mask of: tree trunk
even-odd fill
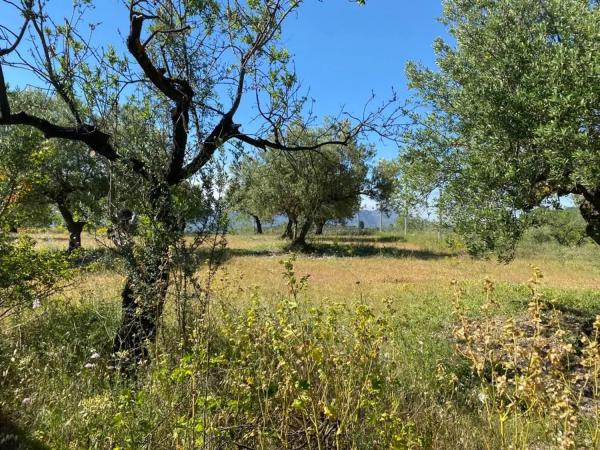
[[[82,231],[86,223],[87,222],[74,222],[70,224],[67,224],[67,228],[69,232],[69,242],[68,246],[67,253],[71,253],[77,249],[81,248],[81,237]]]
[[[261,222],[259,217],[255,215],[253,215],[254,220],[255,222],[255,226],[256,234],[263,234],[263,231]]]
[[[122,319],[113,342],[113,352],[116,364],[121,371],[128,372],[134,371],[136,366],[143,363],[149,359],[148,345],[155,342],[159,320],[162,314],[168,285],[169,275],[168,266],[165,259],[162,265],[153,264],[156,273],[148,279],[137,278],[140,274],[132,274],[127,278],[121,295],[122,307]]]
[[[438,234],[437,238],[439,242],[440,241],[442,237],[442,231],[443,221],[442,210],[440,206],[438,206]]]
[[[296,248],[301,249],[307,247],[306,238],[314,221],[307,219],[302,226],[297,232],[292,243],[292,248]]]
[[[324,220],[320,220],[315,223],[315,235],[322,235],[325,223],[325,221]]]
[[[293,225],[294,223],[292,219],[288,219],[287,225],[285,230],[281,237],[282,239],[286,239],[293,240],[294,236],[293,229]]]
[[[587,224],[586,229],[586,234],[598,244],[600,245],[600,194],[596,194],[595,191],[590,191],[580,206],[580,212]]]
[[[381,208],[379,211],[380,214],[379,219],[379,231],[382,232],[383,230],[383,211]]]
[[[155,188],[150,194],[154,216],[151,239],[146,239],[140,252],[133,251],[136,244],[134,237],[135,231],[134,213],[122,214],[123,220],[118,220],[113,240],[123,255],[128,264],[128,275],[121,295],[122,303],[122,319],[113,342],[114,363],[123,373],[132,373],[138,365],[149,359],[149,345],[155,342],[159,323],[163,312],[170,276],[170,248],[182,238],[185,227],[173,212],[169,186],[155,186]]]
[[[81,248],[81,234],[84,227],[86,223],[85,221],[75,221],[72,213],[67,207],[62,200],[57,201],[57,206],[65,223],[65,225],[69,233],[69,241],[67,251],[67,253],[71,253],[75,250]]]

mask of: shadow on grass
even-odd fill
[[[590,338],[594,333],[594,323],[597,317],[600,316],[600,292],[588,289],[577,291],[569,289],[565,290],[557,289],[542,289],[548,310],[556,310],[560,315],[560,326],[577,336],[585,335]],[[522,310],[526,310],[531,300],[529,298],[522,299],[517,302]],[[578,347],[580,343],[578,340]]]
[[[209,249],[201,247],[195,250],[196,257],[203,260],[207,260],[214,257],[221,262],[225,262],[235,257],[249,256],[254,257],[269,257],[281,255],[292,252],[315,256],[356,257],[365,257],[382,256],[394,258],[413,258],[425,260],[440,259],[456,255],[455,253],[422,249],[409,249],[393,247],[378,247],[375,243],[394,242],[402,242],[403,238],[392,236],[358,236],[354,237],[350,236],[331,242],[330,237],[313,237],[305,247],[292,247],[289,242],[281,247],[273,249],[257,248],[235,248],[227,247],[214,253]],[[70,260],[72,267],[93,267],[97,269],[112,270],[122,267],[122,261],[110,248],[97,248],[95,249],[82,249],[72,256]]]
[[[13,423],[7,416],[0,412],[0,450],[49,450],[49,447],[46,446],[28,436],[26,432]]]
[[[389,247],[378,247],[373,245],[363,244],[354,245],[348,244],[342,244],[310,243],[304,248],[295,250],[305,254],[317,256],[354,257],[363,257],[382,256],[394,258],[413,258],[427,260],[440,259],[452,256],[454,254],[443,252],[438,252],[427,250],[418,250]],[[288,250],[293,250],[289,247]]]
[[[400,236],[380,236],[358,235],[354,236],[342,235],[322,235],[320,236],[313,236],[311,239],[316,242],[347,243],[385,243],[406,242],[406,239]]]
[[[589,308],[578,308],[558,303],[553,305],[554,308],[562,313],[561,326],[562,326],[577,335],[583,334],[590,337],[594,334],[594,323],[597,317],[600,313],[600,308],[596,307]]]
[[[226,248],[221,254],[220,260],[224,262],[236,256],[244,256],[265,257],[283,255],[287,253],[294,252],[312,256],[358,257],[366,257],[383,256],[393,258],[414,258],[424,260],[442,259],[448,257],[454,256],[454,253],[421,249],[408,249],[392,247],[379,247],[375,245],[362,243],[354,243],[344,244],[312,241],[303,247],[292,247],[290,243],[284,246],[280,249]],[[199,249],[200,254],[207,259],[210,255],[210,252]]]
[[[69,263],[72,268],[93,268],[97,270],[117,270],[122,269],[123,262],[121,260],[114,250],[108,247],[101,247],[97,248],[82,248],[73,253],[69,258]]]

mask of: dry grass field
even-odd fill
[[[310,274],[310,289],[313,294],[337,301],[360,294],[373,298],[397,294],[403,291],[417,292],[449,287],[452,280],[469,283],[482,283],[486,279],[515,285],[527,283],[532,273],[532,266],[540,268],[544,275],[544,287],[573,290],[600,290],[600,262],[595,255],[596,249],[591,244],[582,248],[562,248],[558,246],[539,246],[525,256],[518,254],[517,258],[509,263],[502,263],[492,257],[488,259],[475,259],[464,253],[451,250],[434,240],[424,243],[399,240],[395,242],[378,242],[372,237],[351,236],[342,240],[325,237],[313,242],[318,246],[313,253],[297,255],[296,268],[299,274]],[[238,280],[242,287],[256,287],[266,294],[273,295],[285,293],[285,283],[281,276],[281,268],[279,261],[288,257],[284,241],[273,235],[231,235],[227,237],[227,257],[222,268]],[[63,249],[69,240],[67,235],[47,232],[31,234],[40,246],[46,248]],[[111,247],[104,237],[84,234],[82,239],[84,248]],[[78,286],[98,285],[93,277],[110,275],[87,275]]]

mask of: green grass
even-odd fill
[[[489,427],[482,403],[478,400],[479,384],[466,362],[453,351],[452,278],[465,289],[464,301],[471,316],[479,316],[484,278],[496,279],[495,297],[501,317],[521,317],[531,296],[526,285],[533,263],[546,273],[544,292],[548,300],[583,323],[600,314],[600,263],[593,247],[567,249],[549,245],[536,251],[526,242],[519,250],[517,261],[509,265],[474,260],[429,236],[409,235],[407,240],[384,233],[358,236],[327,235],[313,241],[313,252],[296,258],[293,269],[298,276],[310,273],[307,285],[290,297],[289,276],[277,261],[289,258],[281,241],[272,236],[230,236],[228,258],[212,286],[210,326],[204,321],[196,323],[197,333],[187,348],[183,348],[171,300],[150,366],[143,368],[135,379],[123,379],[108,368],[111,339],[119,321],[119,289],[123,278],[109,270],[111,263],[104,261],[79,277],[71,288],[40,307],[1,324],[0,345],[0,413],[23,435],[53,448],[191,448],[205,445],[209,448],[318,448],[502,448],[498,429]],[[541,429],[531,434],[529,445],[553,449],[550,436]]]

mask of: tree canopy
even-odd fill
[[[238,181],[232,187],[231,191],[240,211],[245,211],[252,215],[267,218],[280,214],[287,216],[289,223],[285,236],[293,240],[294,245],[306,245],[305,238],[313,225],[317,223],[317,228],[329,220],[342,220],[352,217],[360,207],[361,194],[366,192],[368,161],[373,155],[373,151],[370,147],[353,142],[346,145],[329,145],[321,147],[318,151],[301,151],[290,153],[271,151],[244,157],[236,167],[233,179]],[[301,146],[312,139],[311,135],[322,134],[323,129],[312,129],[297,133],[294,139],[296,145]]]
[[[108,173],[106,160],[94,157],[85,145],[71,141],[46,140],[42,134],[35,129],[20,126],[11,128],[3,127],[0,131],[1,160],[5,172],[10,171],[19,175],[21,182],[15,186],[19,193],[12,207],[18,211],[28,211],[28,215],[40,216],[40,211],[46,209],[51,205],[58,210],[70,234],[69,251],[79,247],[81,243],[81,231],[86,223],[102,221],[106,204],[103,200],[108,194]],[[32,110],[59,119],[61,115],[69,113],[59,100],[45,96],[37,91],[25,90],[11,93],[11,99],[14,104],[26,106]]]
[[[581,215],[587,221],[587,234],[600,243],[600,153],[599,114],[600,86],[597,82],[600,71],[600,7],[597,2],[581,0],[504,0],[492,2],[481,0],[450,0],[444,3],[443,21],[453,38],[451,42],[435,41],[439,72],[410,63],[407,70],[411,86],[416,94],[415,127],[406,136],[407,141],[401,158],[405,172],[417,189],[439,190],[446,217],[466,238],[466,243],[475,254],[491,249],[510,257],[515,242],[528,224],[528,212],[537,207],[556,204],[560,196],[575,194],[581,197]]]
[[[282,44],[282,23],[304,3],[297,0],[253,0],[248,2],[167,0],[129,0],[116,12],[129,19],[124,43],[117,29],[96,33],[99,24],[94,22],[92,0],[74,0],[72,13],[51,11],[45,1],[22,0],[16,1],[1,0],[7,7],[16,8],[23,22],[4,28],[0,36],[0,125],[35,127],[46,138],[72,142],[85,147],[108,163],[119,176],[119,191],[111,198],[116,205],[110,237],[127,262],[127,277],[123,291],[123,322],[114,339],[114,353],[124,355],[125,360],[138,362],[148,357],[147,342],[154,341],[165,298],[174,259],[169,254],[184,243],[183,232],[191,213],[181,195],[202,191],[207,198],[214,194],[211,166],[218,151],[226,146],[289,151],[318,150],[330,145],[345,145],[370,132],[393,139],[397,131],[396,119],[401,111],[394,96],[378,105],[371,101],[360,115],[346,114],[344,127],[340,118],[331,121],[328,129],[296,139],[295,130],[305,130],[315,119],[293,69],[292,57]],[[27,71],[52,98],[59,98],[67,112],[59,117],[11,101],[4,74],[4,67]],[[238,123],[241,102],[250,102],[254,117]],[[206,198],[196,204],[210,204]]]

